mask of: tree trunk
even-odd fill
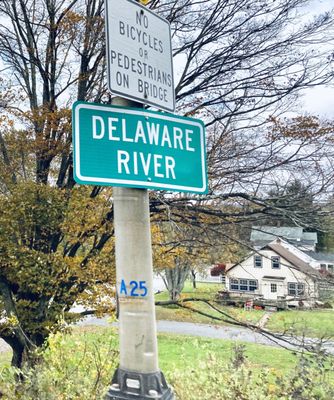
[[[18,369],[22,369],[23,365],[23,359],[24,347],[18,343],[12,346],[13,354],[12,358],[11,363],[12,366],[18,368]]]
[[[24,364],[30,366],[34,365],[37,361],[35,349],[43,344],[46,337],[40,333],[34,336],[36,338],[29,338],[29,336],[22,328],[19,323],[12,326],[11,331],[1,332],[1,337],[9,344],[13,351],[12,362],[12,366],[21,369]],[[14,297],[8,282],[4,277],[0,276],[0,295],[5,307],[6,315],[12,315],[16,316],[16,309],[13,297]]]
[[[190,267],[188,266],[180,266],[177,262],[175,268],[168,268],[164,270],[164,282],[167,289],[169,293],[170,299],[174,301],[178,300],[183,289],[185,281],[189,275]]]
[[[196,272],[193,270],[190,271],[191,274],[193,289],[196,289],[197,288],[196,281]]]
[[[22,341],[18,339],[15,335],[10,335],[12,336],[2,336],[2,338],[7,342],[5,343],[9,344],[12,349],[13,353],[11,363],[12,366],[16,368],[21,369],[25,364],[29,366],[35,363],[32,362],[32,361],[34,357],[32,356],[32,352],[30,348],[26,345],[22,344]]]

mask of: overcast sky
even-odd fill
[[[303,103],[302,108],[305,112],[310,113],[321,116],[334,119],[334,87],[330,88],[319,88],[309,89],[305,94],[302,101]]]
[[[300,100],[300,104],[294,111],[300,114],[308,113],[334,119],[334,79],[332,85],[310,89],[306,90]],[[304,7],[304,16],[310,15],[310,18],[313,14],[317,14],[328,11],[334,8],[334,0],[314,0]],[[334,52],[334,42],[329,45],[329,51]],[[0,61],[0,68],[1,66],[1,59]]]
[[[334,119],[334,83],[329,87],[320,87],[307,90],[304,95],[301,103],[300,112],[306,112],[325,117]],[[307,8],[307,12],[311,15],[314,13],[324,12],[329,10],[334,7],[334,0],[314,0]],[[329,51],[334,51],[334,44],[330,44]]]

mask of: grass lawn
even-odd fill
[[[196,282],[197,289],[194,289],[191,281],[186,281],[184,288],[181,294],[181,298],[191,297],[194,298],[203,298],[209,300],[214,298],[218,291],[223,289],[225,287],[221,284],[210,283]],[[161,301],[165,300],[169,300],[168,292],[165,290],[156,295],[156,299]]]
[[[158,334],[159,350],[159,358],[160,366],[163,371],[175,371],[173,369],[190,368],[203,362],[207,359],[209,353],[213,353],[218,358],[226,363],[235,355],[236,342],[229,340],[223,340],[203,338],[176,335]],[[297,363],[297,357],[289,351],[283,349],[249,343],[240,344],[243,348],[247,358],[247,362],[255,370],[259,371],[264,367],[278,370],[284,373],[292,371]]]
[[[289,393],[295,394],[295,389],[303,394],[304,382],[312,388],[312,397],[297,397],[304,400],[328,400],[333,398],[334,390],[332,369],[323,369],[319,377],[313,374],[319,370],[314,368],[308,372],[295,354],[287,350],[262,345],[237,343],[227,340],[208,339],[195,337],[167,334],[162,334],[158,336],[159,348],[159,366],[176,392],[176,398],[180,400],[216,400],[220,399],[231,400],[272,400],[297,398],[292,396],[281,397],[282,392],[292,388]],[[45,362],[38,366],[17,390],[12,370],[8,369],[8,356],[0,355],[0,390],[7,400],[25,399],[30,400],[42,399],[47,400],[80,400],[84,399],[97,400],[103,399],[110,385],[110,380],[118,364],[118,337],[115,328],[76,327],[71,334],[56,335],[51,338],[50,345],[44,355]],[[314,396],[320,389],[324,391],[325,397]]]
[[[158,337],[160,367],[167,375],[168,371],[172,372],[176,369],[191,368],[195,365],[205,361],[211,352],[220,360],[228,362],[235,353],[236,342],[229,340],[223,340],[168,334],[159,334]],[[62,352],[75,355],[79,361],[81,357],[80,352],[85,352],[89,347],[98,348],[100,354],[107,354],[109,348],[118,349],[118,339],[117,332],[111,328],[92,327],[88,326],[74,328],[72,333],[65,335],[61,342]],[[248,343],[240,344],[244,349],[248,364],[252,366],[255,370],[259,370],[264,367],[275,369],[285,373],[293,370],[298,358],[290,352],[286,350],[269,346],[259,345]],[[10,351],[5,353],[0,353],[0,368],[6,365],[9,365],[11,356]]]
[[[266,327],[273,331],[280,332],[287,331],[294,332],[298,334],[313,337],[330,337],[334,338],[334,310],[290,310],[288,311],[282,311],[273,314]]]
[[[334,310],[290,310],[273,313],[269,321],[265,327],[274,332],[281,332],[288,331],[295,334],[321,338],[322,337],[334,337]],[[218,321],[174,305],[168,306],[156,306],[156,313],[157,319],[190,322],[208,324],[227,325],[226,321]],[[187,281],[181,295],[181,299],[190,298],[201,298],[214,301],[217,291],[222,289],[222,285],[197,282],[197,288],[193,290],[192,283]],[[239,321],[256,324],[264,314],[264,311],[254,310],[250,311],[246,311],[242,308],[226,306],[219,306],[221,310]],[[220,318],[226,319],[226,317],[213,310],[205,303],[195,302],[186,302],[183,304],[195,309]],[[167,290],[156,295],[156,301],[164,301],[169,299]]]
[[[226,325],[226,322],[207,317],[174,305],[167,306],[156,306],[156,313],[157,319],[190,322],[208,324]],[[223,286],[219,284],[202,283],[200,282],[197,283],[197,288],[193,289],[191,282],[187,281],[181,295],[181,300],[187,298],[200,298],[208,300],[214,300],[217,293]],[[250,311],[246,311],[242,308],[230,307],[224,307],[220,306],[219,309],[223,312],[228,314],[240,321],[256,324],[263,315],[263,311],[254,310]],[[215,311],[206,304],[199,302],[186,302],[183,304],[192,308],[206,313],[215,317],[226,319],[227,317]],[[155,296],[156,301],[164,301],[169,300],[168,292],[164,291]]]
[[[328,400],[334,398],[334,360],[328,359],[304,358],[301,363],[298,355],[285,349],[236,341],[167,334],[158,334],[159,352],[159,366],[174,389],[179,400],[217,400],[218,398],[230,400],[240,399],[255,400],[264,399],[269,400],[292,399],[295,393],[301,393],[301,400]],[[71,400],[85,399],[96,400],[103,398],[110,384],[110,379],[118,364],[118,334],[116,329],[94,326],[74,327],[71,333],[52,336],[49,347],[44,354],[45,363],[41,364],[26,381],[26,385],[20,390],[23,397],[18,397],[13,372],[8,368],[11,356],[10,352],[0,353],[0,391],[10,395],[5,399],[14,400],[21,398],[29,400],[41,399],[50,400],[58,399]],[[274,331],[282,331],[292,327],[296,328],[298,333],[304,333],[309,336],[334,335],[334,311],[298,311],[275,312],[267,326]],[[158,318],[170,320],[190,321],[200,323],[220,323],[210,318],[199,315],[189,310],[169,306],[156,308]],[[181,298],[193,297],[198,298],[213,299],[221,285],[199,284],[196,290],[188,282]],[[221,307],[221,310],[241,321],[249,321],[255,324],[261,317],[264,311],[248,311],[233,307]],[[211,314],[224,317],[203,303],[193,302],[192,307]],[[156,295],[156,300],[168,300],[167,292]],[[232,391],[231,397],[225,397],[225,393]],[[305,392],[309,392],[309,397],[304,397]],[[281,396],[288,392],[286,397]]]

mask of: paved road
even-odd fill
[[[296,338],[294,344],[289,344],[282,340],[278,340],[273,341],[259,333],[243,328],[228,326],[220,326],[201,324],[196,324],[187,322],[165,321],[160,319],[157,323],[158,332],[205,337],[219,339],[227,339],[232,340],[266,345],[278,347],[283,346],[291,349],[296,348],[296,344],[301,341]],[[117,323],[112,322],[107,318],[98,318],[90,316],[77,325],[86,326],[90,325],[99,326],[117,326]],[[332,354],[334,354],[334,343],[332,342],[325,345],[326,350]],[[9,349],[8,346],[5,346],[4,342],[0,340],[0,351],[5,351]],[[316,345],[317,341],[309,338],[306,342],[310,347]],[[291,342],[291,338],[284,337],[287,339]]]
[[[224,339],[267,345],[277,347],[285,347],[291,349],[297,349],[300,344],[305,344],[312,347],[317,346],[319,340],[308,338],[291,338],[284,335],[281,340],[279,339],[270,339],[264,335],[246,328],[227,326],[221,326],[202,324],[198,324],[186,322],[169,321],[159,320],[157,323],[157,328],[158,332],[195,336],[205,337],[217,339]],[[89,325],[108,326],[112,325],[117,326],[117,323],[113,323],[109,322],[108,318],[102,318],[90,317],[80,323],[80,325]],[[323,344],[323,348],[327,350],[329,353],[334,354],[334,342]]]

